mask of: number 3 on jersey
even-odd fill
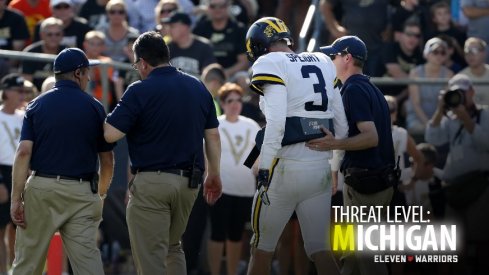
[[[328,99],[326,91],[326,84],[321,71],[319,67],[312,65],[305,65],[301,67],[302,78],[310,78],[310,74],[315,74],[317,77],[319,83],[313,84],[314,93],[321,93],[321,105],[314,105],[313,101],[306,102],[305,107],[305,111],[326,111],[328,106]]]

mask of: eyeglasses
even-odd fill
[[[65,9],[69,9],[71,6],[67,4],[60,4],[52,7],[54,8],[52,9],[58,9],[56,10]]]
[[[209,4],[209,8],[212,9],[222,9],[226,7],[227,7],[227,3],[224,3],[220,4]]]
[[[135,70],[138,70],[137,64],[140,62],[141,58],[137,58],[137,60],[132,64],[132,68]]]
[[[88,41],[88,44],[91,46],[96,46],[100,47],[98,46],[103,46],[104,44],[104,42],[100,42]]]
[[[58,37],[62,36],[62,33],[60,32],[48,32],[44,34],[48,37]]]
[[[441,51],[437,50],[435,50],[431,52],[435,55],[442,55],[442,56],[446,55],[446,51],[444,50],[439,50]]]
[[[160,15],[172,13],[173,12],[177,10],[175,9],[161,9],[160,14]]]
[[[421,38],[421,34],[420,33],[408,32],[404,32],[404,33],[406,36],[418,38],[418,39]]]
[[[467,54],[471,54],[475,55],[480,53],[483,52],[483,49],[477,48],[466,48],[465,50],[464,48],[464,53]]]
[[[335,60],[336,56],[344,56],[350,53],[346,50],[344,50],[342,51],[334,54],[330,54],[329,57],[332,59],[330,60]]]
[[[242,102],[242,98],[237,98],[235,99],[229,99],[225,100],[225,104],[229,104],[235,102],[243,103]]]
[[[109,10],[108,13],[112,15],[118,14],[120,15],[124,15],[126,13],[125,10]]]

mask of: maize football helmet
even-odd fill
[[[290,31],[283,21],[277,18],[273,17],[265,17],[256,21],[252,24],[248,30],[246,37],[246,44],[247,56],[250,61],[253,62],[261,56],[269,52],[270,45],[274,42],[281,40],[285,40],[289,46],[293,46],[293,40]]]

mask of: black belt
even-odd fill
[[[32,174],[34,176],[49,178],[55,178],[61,180],[66,180],[81,181],[79,182],[86,181],[92,181],[93,177],[94,176],[86,177],[73,177],[60,175],[48,174],[43,173],[34,171]]]
[[[191,176],[191,172],[189,170],[177,169],[139,169],[138,168],[137,173],[144,172],[149,172],[166,173],[173,174],[185,177],[189,177]]]

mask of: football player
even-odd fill
[[[248,58],[253,62],[250,88],[261,95],[260,107],[265,115],[267,123],[261,146],[258,179],[258,190],[254,198],[252,213],[252,225],[254,234],[251,242],[252,248],[248,274],[270,274],[270,265],[277,242],[285,225],[295,210],[298,217],[307,255],[315,264],[318,274],[340,274],[330,250],[329,233],[330,207],[332,192],[331,170],[338,170],[340,153],[335,152],[335,161],[330,164],[333,155],[331,151],[320,152],[309,149],[304,142],[318,136],[322,136],[321,125],[335,132],[336,139],[347,137],[348,126],[340,94],[337,88],[336,69],[330,58],[322,53],[294,53],[290,48],[293,43],[289,29],[282,20],[270,16],[258,20],[251,25],[246,35],[246,46]],[[261,141],[257,138],[258,146]]]

